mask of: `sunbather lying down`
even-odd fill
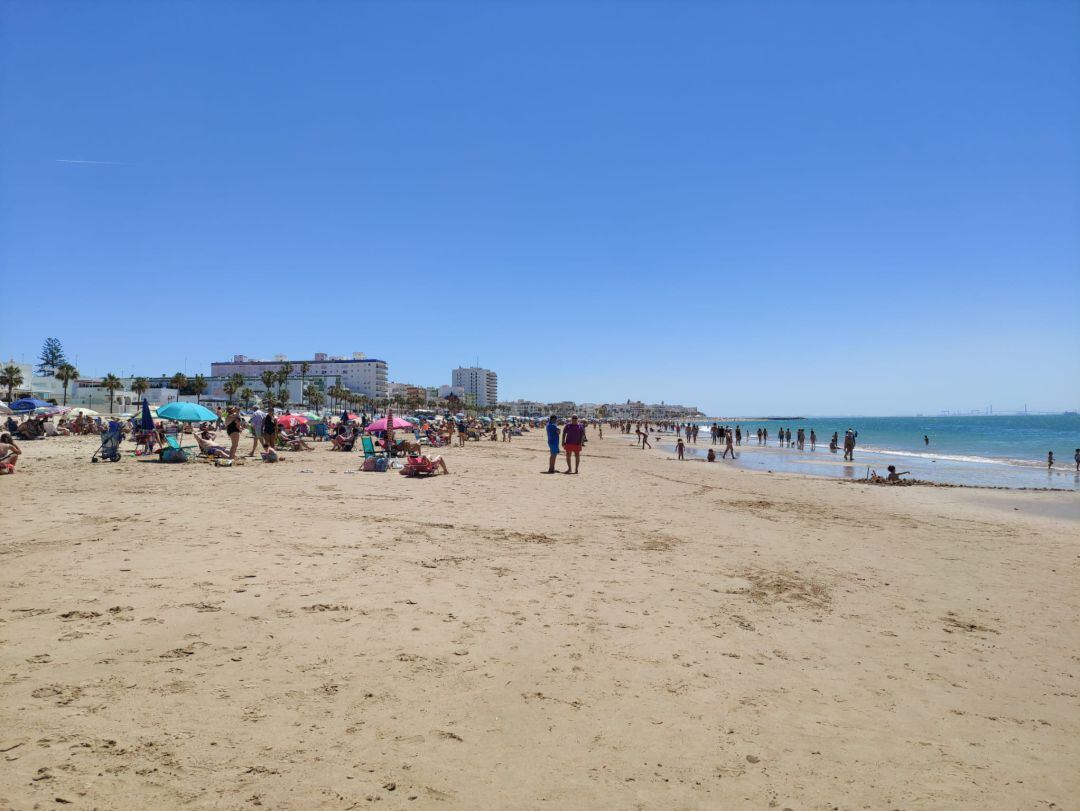
[[[199,432],[195,432],[194,437],[201,451],[204,455],[216,458],[229,458],[229,453],[225,448],[208,439],[203,438]]]

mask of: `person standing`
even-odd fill
[[[816,443],[817,439],[815,430],[811,428],[810,435],[810,443],[812,451],[816,450]]]
[[[254,413],[252,418],[251,427],[253,438],[253,446],[248,456],[253,457],[260,444],[262,437],[262,428],[266,413],[258,408]]]
[[[559,431],[557,423],[557,418],[554,414],[549,417],[546,429],[547,435],[547,440],[550,454],[548,474],[553,474],[556,472],[555,465],[560,453],[559,440]]]
[[[572,415],[569,423],[564,426],[562,437],[563,448],[566,456],[567,470],[563,472],[576,474],[579,472],[580,460],[580,455],[584,441],[584,426],[579,423],[577,415]],[[571,459],[572,455],[574,460],[573,470],[571,470]]]
[[[682,438],[678,438],[676,447],[678,460],[684,460],[684,443]]]
[[[224,424],[231,443],[229,454],[230,459],[235,460],[237,448],[239,443],[242,426],[242,421],[239,412],[239,408],[231,405],[228,409]]]
[[[272,450],[276,447],[278,426],[273,406],[268,408],[267,413],[262,422],[262,442],[265,450]]]
[[[1074,460],[1076,464],[1076,471],[1080,473],[1080,448],[1076,448],[1074,455]]]
[[[855,437],[852,431],[850,429],[845,433],[844,444],[844,455],[843,457],[845,461],[853,461],[855,445]]]
[[[1052,450],[1048,452],[1048,469],[1052,469],[1054,465],[1054,455]]]

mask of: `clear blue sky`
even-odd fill
[[[387,2],[7,2],[0,13],[0,271],[7,282],[0,355],[34,359],[45,336],[57,335],[85,373],[208,372],[211,359],[360,351],[388,360],[392,379],[425,384],[448,383],[451,367],[479,361],[500,373],[500,396],[587,401],[634,398],[696,404],[713,413],[903,413],[978,406],[1076,408],[1080,399],[1080,2],[623,2],[619,3]]]

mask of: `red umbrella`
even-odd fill
[[[289,414],[277,418],[277,423],[282,426],[288,429],[292,429],[299,424],[306,424],[309,419],[301,415],[295,415]]]

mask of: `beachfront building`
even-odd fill
[[[538,401],[531,401],[519,399],[514,401],[501,403],[499,405],[499,410],[504,413],[514,416],[536,418],[545,416],[549,413],[546,404]]]
[[[429,397],[429,388],[407,383],[402,383],[391,381],[388,385],[388,396],[391,398],[398,398],[404,401],[420,403],[426,403]]]
[[[577,413],[577,406],[575,402],[571,401],[560,401],[547,404],[546,411],[548,415],[554,415],[560,418],[567,418]]]
[[[452,386],[455,390],[460,387],[463,392],[464,401],[473,405],[482,407],[496,406],[498,402],[497,381],[497,374],[490,370],[477,367],[460,367],[452,370]]]
[[[312,359],[291,360],[280,354],[272,360],[251,359],[243,355],[235,355],[231,361],[215,362],[211,364],[211,377],[227,378],[237,373],[247,378],[259,379],[264,371],[278,372],[284,364],[291,364],[293,374],[299,381],[301,364],[308,363],[307,380],[332,378],[340,382],[341,386],[354,393],[378,400],[385,400],[388,396],[388,364],[383,360],[367,358],[363,353],[357,352],[348,357],[328,355],[324,353],[316,353]]]

